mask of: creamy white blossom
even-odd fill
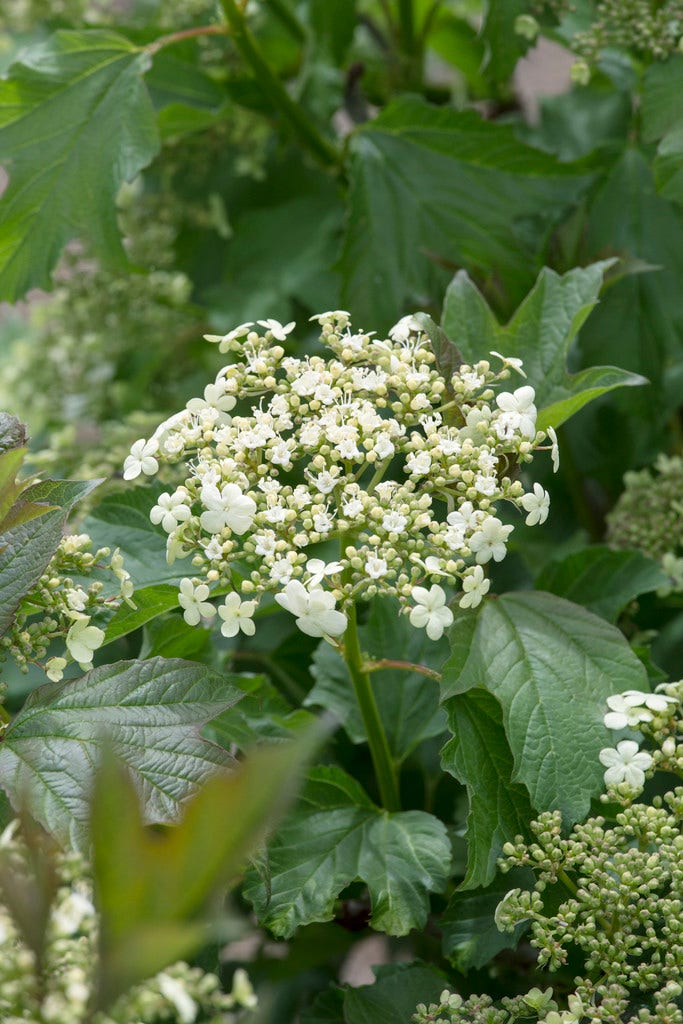
[[[105,635],[104,631],[94,626],[89,625],[91,619],[86,616],[76,620],[69,630],[65,640],[67,649],[72,658],[78,663],[82,669],[86,670],[92,667],[93,653],[103,645]]]
[[[141,474],[152,476],[158,471],[159,463],[155,457],[159,447],[158,442],[153,438],[149,440],[139,439],[132,445],[129,456],[125,459],[123,467],[123,480],[131,480],[136,478]]]
[[[478,563],[484,564],[491,560],[500,561],[506,556],[506,542],[513,529],[513,525],[505,525],[496,517],[491,516],[484,520],[469,540],[469,546]]]
[[[225,637],[235,637],[239,631],[248,636],[253,636],[255,632],[255,625],[253,621],[253,616],[257,607],[257,601],[242,601],[238,593],[231,593],[224,598],[224,603],[218,607],[218,616],[222,619],[221,632]]]
[[[150,511],[150,521],[156,525],[160,524],[166,533],[171,533],[182,522],[186,521],[191,516],[191,509],[186,503],[186,494],[181,491],[177,491],[172,494],[164,492],[158,496],[157,503]]]
[[[525,525],[532,526],[544,523],[548,517],[550,502],[550,496],[539,483],[534,483],[532,492],[528,492],[521,497],[520,504],[528,514],[525,520]]]
[[[413,587],[412,597],[416,604],[410,613],[410,623],[418,628],[425,628],[429,638],[435,641],[441,638],[445,629],[453,623],[453,613],[446,605],[446,594],[438,584],[433,584],[429,591],[422,587]]]
[[[299,580],[291,580],[282,592],[276,595],[275,600],[284,608],[295,616],[297,625],[303,632],[312,637],[339,636],[345,631],[347,623],[346,616],[334,608],[335,602],[332,594],[319,588],[306,589]]]
[[[599,753],[599,760],[608,769],[604,774],[605,784],[615,786],[624,782],[634,789],[640,789],[645,783],[645,773],[651,766],[653,762],[652,756],[644,751],[639,751],[638,743],[631,740],[621,740],[615,748],[603,748]]]
[[[607,704],[610,710],[604,717],[604,723],[607,728],[617,730],[628,727],[637,728],[640,723],[652,721],[655,714],[664,712],[677,703],[675,698],[660,694],[629,690],[620,694],[612,695],[607,698]]]
[[[481,565],[475,565],[468,570],[462,579],[462,585],[463,595],[459,602],[460,607],[465,608],[473,608],[479,605],[490,588],[490,581],[484,575],[484,571]]]
[[[179,590],[178,603],[184,610],[183,616],[188,625],[194,626],[198,624],[201,618],[212,618],[216,613],[216,608],[206,600],[210,593],[209,587],[205,584],[194,585],[191,579],[185,578],[181,580]]]

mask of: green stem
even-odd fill
[[[399,6],[399,19],[402,48],[405,54],[411,57],[415,56],[418,49],[418,42],[415,31],[415,26],[413,0],[398,0]]]
[[[265,0],[265,3],[270,7],[274,14],[297,42],[302,43],[306,42],[306,31],[298,19],[287,5],[281,0]]]
[[[400,660],[388,659],[382,659],[380,660],[368,661],[364,663],[363,668],[368,673],[386,669],[395,669],[408,672],[420,674],[437,681],[441,681],[441,674],[435,670],[421,665]]]
[[[258,42],[246,23],[246,19],[234,0],[221,0],[221,4],[235,43],[241,54],[253,70],[256,80],[263,92],[289,125],[295,135],[325,167],[337,167],[340,162],[340,154],[334,145],[323,137],[314,123],[300,106],[293,101],[280,80],[274,73],[264,55]]]
[[[574,897],[578,891],[578,887],[568,875],[564,869],[559,869],[557,878]]]
[[[150,55],[154,55],[160,50],[168,46],[185,40],[191,38],[210,35],[226,35],[227,31],[226,26],[218,24],[211,24],[213,25],[200,26],[179,31],[160,37],[149,44],[144,48]]]
[[[348,623],[344,638],[344,654],[366,731],[376,777],[383,805],[389,811],[396,811],[400,809],[399,793],[397,775],[377,706],[369,675],[364,666],[359,641],[355,605],[351,605],[350,609],[347,613]]]

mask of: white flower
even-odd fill
[[[73,890],[67,897],[58,904],[53,913],[53,925],[59,937],[72,935],[80,929],[85,919],[95,916],[95,908],[90,899],[80,892]]]
[[[286,586],[283,592],[275,596],[275,600],[286,610],[295,616],[297,625],[302,632],[312,637],[339,636],[346,630],[347,621],[346,616],[335,609],[334,595],[319,588],[306,589],[300,581],[292,580]]]
[[[209,384],[205,387],[203,398],[193,398],[186,403],[186,407],[190,412],[200,414],[208,410],[215,410],[222,414],[221,418],[224,422],[229,419],[225,414],[229,413],[236,405],[236,398],[232,395],[226,393],[224,382]]]
[[[231,331],[224,335],[203,335],[204,339],[210,342],[219,344],[219,352],[224,353],[232,349],[239,349],[239,345],[233,345],[234,341],[243,337],[249,333],[249,329],[254,326],[253,322],[248,322],[238,326]]]
[[[284,342],[287,336],[296,326],[296,322],[291,322],[283,326],[281,323],[274,319],[258,320],[258,325],[263,327],[271,333],[276,340]]]
[[[550,496],[539,483],[534,483],[533,492],[525,493],[520,500],[520,503],[528,514],[525,520],[526,525],[531,526],[544,523],[548,516],[550,500]]]
[[[547,427],[547,434],[551,441],[551,456],[554,474],[558,471],[560,463],[559,447],[556,433],[553,427]]]
[[[179,1024],[195,1024],[200,1007],[190,995],[182,982],[165,973],[159,973],[156,979],[161,994],[173,1007],[176,1012]]]
[[[166,560],[169,565],[173,564],[177,558],[181,559],[187,557],[191,549],[185,548],[181,540],[170,534],[167,539],[166,552]]]
[[[70,654],[84,671],[92,667],[93,652],[103,645],[105,634],[101,629],[89,625],[90,617],[79,618],[70,628],[65,639],[66,646]]]
[[[492,557],[496,561],[501,561],[506,555],[506,541],[513,529],[513,525],[504,525],[497,517],[489,516],[472,536],[469,542],[470,549],[475,556],[477,562],[481,564],[487,563]]]
[[[496,396],[496,403],[503,414],[497,421],[496,428],[501,438],[509,436],[509,432],[517,430],[525,437],[531,439],[535,438],[537,410],[534,404],[535,393],[534,388],[529,385],[525,385],[512,392],[503,392]]]
[[[476,565],[467,571],[466,575],[462,578],[462,585],[463,595],[459,602],[460,608],[476,607],[480,604],[483,598],[490,588],[490,580],[484,577],[484,571],[481,565]]]
[[[253,616],[257,606],[257,601],[242,601],[239,595],[233,592],[226,597],[223,605],[218,608],[218,615],[223,621],[220,632],[226,637],[235,637],[240,629],[245,635],[253,636],[255,632],[255,625],[253,621]]]
[[[293,572],[293,565],[286,557],[281,557],[274,560],[269,571],[269,579],[274,582],[279,584],[288,583],[292,576]]]
[[[235,534],[242,535],[251,527],[257,508],[255,501],[249,495],[244,495],[239,487],[233,483],[228,483],[220,491],[215,484],[207,484],[202,487],[201,498],[206,510],[200,515],[200,522],[202,529],[213,534],[220,533],[225,527],[229,527]]]
[[[382,521],[382,525],[383,529],[390,533],[394,533],[399,534],[403,532],[408,522],[407,518],[403,515],[394,510],[392,510],[384,514]]]
[[[334,561],[326,563],[321,559],[312,558],[308,560],[306,564],[306,570],[310,575],[309,586],[318,586],[324,577],[340,573],[343,569],[342,563],[338,561]]]
[[[184,503],[185,495],[181,492],[177,491],[172,495],[165,491],[158,496],[157,503],[150,511],[150,521],[157,526],[159,522],[166,533],[171,533],[181,522],[185,522],[191,516],[191,509]]]
[[[229,998],[232,1000],[231,1005],[235,1005],[249,1009],[255,1008],[258,1002],[257,998],[246,971],[242,968],[237,968],[234,973],[233,978],[232,987]]]
[[[56,682],[60,681],[63,677],[63,671],[67,663],[66,659],[59,657],[52,657],[45,663],[45,670],[49,679]]]
[[[492,350],[489,354],[498,358],[503,362],[504,366],[512,369],[524,378],[528,377],[522,368],[523,364],[523,360],[519,358],[505,356],[496,351]]]
[[[413,475],[422,476],[428,474],[431,468],[432,462],[431,455],[427,452],[421,452],[417,453],[411,453],[407,456],[406,463],[407,470]]]
[[[409,338],[411,332],[421,332],[422,328],[419,322],[413,315],[408,315],[401,318],[389,331],[389,337],[393,340],[399,342],[406,342]]]
[[[88,594],[80,587],[75,588],[69,588],[65,590],[65,596],[69,609],[78,613],[83,612],[87,606],[88,600]]]
[[[125,458],[123,469],[123,480],[131,480],[136,478],[142,473],[151,477],[159,470],[158,461],[154,456],[158,450],[158,441],[153,438],[149,440],[139,439],[133,444],[129,455]]]
[[[628,727],[637,728],[640,723],[651,721],[654,713],[666,711],[669,705],[677,703],[675,698],[657,694],[646,693],[639,691],[630,690],[620,694],[613,695],[607,698],[607,705],[611,709],[604,717],[604,723],[607,728],[616,730]]]
[[[653,758],[648,752],[639,751],[637,742],[630,740],[623,740],[614,748],[603,748],[599,754],[599,760],[608,769],[604,774],[605,785],[617,785],[622,782],[626,782],[631,788],[640,789],[645,783],[645,772],[653,764]]]
[[[453,613],[446,605],[446,594],[438,584],[433,584],[430,590],[419,586],[412,589],[412,597],[418,604],[411,610],[409,618],[412,625],[418,628],[425,628],[429,638],[435,641],[441,638],[445,629],[453,623]]]
[[[374,556],[369,556],[366,560],[365,565],[365,569],[368,576],[372,579],[379,579],[386,575],[387,569],[387,563],[385,559]]]
[[[202,617],[212,617],[217,613],[213,605],[207,602],[210,593],[208,585],[200,584],[195,587],[190,578],[183,578],[180,583],[178,601],[179,605],[184,609],[184,618],[188,625],[196,626]]]

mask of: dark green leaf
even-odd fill
[[[606,261],[584,268],[577,268],[562,276],[547,268],[542,270],[532,290],[506,326],[499,325],[483,297],[465,272],[458,272],[447,290],[441,323],[447,335],[453,339],[468,362],[488,357],[491,351],[523,359],[528,381],[536,389],[536,404],[539,409],[538,425],[540,429],[561,424],[591,400],[617,387],[646,383],[644,379],[614,367],[594,367],[573,375],[567,374],[566,365],[568,351],[579,330],[597,303],[604,272],[611,264]]]
[[[9,184],[3,196],[0,226],[3,242],[0,252],[0,296],[13,301],[33,286],[49,286],[51,272],[65,243],[75,236],[88,239],[99,258],[122,265],[126,264],[116,222],[115,197],[121,183],[132,179],[154,156],[158,146],[154,117],[141,76],[149,64],[148,55],[119,35],[107,30],[58,32],[44,43],[23,51],[0,85],[0,159],[9,173]]]
[[[435,265],[457,266],[464,263],[483,275],[495,271],[506,294],[513,303],[522,297],[538,271],[550,231],[589,183],[590,177],[518,142],[510,128],[485,121],[472,112],[432,107],[412,97],[393,101],[382,113],[350,138],[350,206],[345,244],[341,260],[344,302],[358,320],[384,328],[393,323],[408,301],[419,306],[434,290]]]
[[[227,678],[245,694],[238,704],[221,713],[203,729],[203,735],[227,749],[235,745],[244,750],[265,739],[284,739],[314,721],[314,715],[302,709],[293,710],[270,682],[263,676],[234,675]]]
[[[474,891],[456,891],[438,922],[443,935],[443,950],[457,969],[463,972],[484,966],[503,949],[514,948],[528,925],[528,921],[518,924],[512,933],[504,933],[498,930],[494,920],[494,914],[498,904],[510,889],[517,887],[527,890],[533,887],[534,875],[530,869],[518,869],[508,874],[499,874],[491,885]]]
[[[450,387],[450,380],[464,362],[463,358],[454,341],[427,315],[423,313],[417,313],[415,317],[418,321],[429,338],[431,347],[436,357],[436,366],[444,380],[448,383],[451,397],[454,393]]]
[[[488,57],[485,67],[487,76],[500,87],[508,82],[517,62],[534,43],[514,31],[517,16],[530,13],[528,0],[487,0],[485,18],[482,30],[482,35],[487,45]]]
[[[561,560],[548,562],[535,583],[537,589],[548,591],[582,606],[612,622],[616,622],[619,614],[628,603],[641,594],[653,591],[667,583],[667,576],[656,562],[635,551],[616,551],[603,546],[594,546],[571,554]]]
[[[525,785],[536,810],[560,809],[566,822],[582,819],[590,809],[590,799],[603,791],[603,770],[597,756],[610,738],[603,721],[607,696],[628,689],[648,690],[646,672],[619,630],[582,608],[553,595],[540,592],[515,592],[486,603],[479,616],[470,655],[463,667],[457,666],[457,675],[450,675],[448,662],[443,671],[444,686],[448,694],[465,693],[473,688],[486,689],[502,706],[504,728],[514,759],[513,781]],[[566,728],[570,715],[577,728]]]
[[[467,823],[468,864],[463,890],[489,884],[495,876],[497,860],[502,851],[503,844],[526,832],[533,813],[528,793],[524,786],[512,780],[514,769],[513,758],[503,726],[501,707],[493,696],[483,690],[476,689],[467,693],[451,696],[445,703],[449,718],[449,728],[453,735],[442,751],[442,766],[467,787],[470,808]],[[449,662],[444,669],[444,679],[448,678]]]
[[[392,756],[398,761],[403,760],[423,739],[441,734],[445,729],[445,718],[439,707],[439,694],[436,682],[419,673],[390,669],[373,672],[370,678]],[[398,614],[398,603],[392,599],[378,598],[373,601],[367,624],[360,629],[361,648],[371,661],[388,656],[408,663],[439,669],[447,655],[447,643],[431,641],[424,632],[411,627],[406,618]],[[317,682],[304,702],[306,706],[320,706],[332,711],[341,722],[354,743],[365,742],[365,731],[346,664],[329,644],[323,643],[316,650],[312,672]]]
[[[430,891],[441,891],[446,882],[451,855],[446,829],[438,819],[419,810],[390,814],[375,807],[357,782],[335,767],[313,768],[299,808],[289,817],[270,843],[268,857],[269,886],[267,891],[255,870],[249,869],[244,890],[263,922],[278,936],[290,937],[300,925],[333,919],[336,897],[353,881],[360,878],[368,887],[372,904],[371,927],[399,936],[425,924]]]
[[[178,607],[178,588],[169,584],[159,584],[154,586],[145,587],[135,591],[134,600],[135,608],[125,603],[121,605],[108,624],[105,634],[104,644],[109,643],[122,637],[139,628],[164,613]],[[125,564],[128,568],[128,558]]]
[[[342,63],[352,41],[357,22],[356,0],[308,0],[306,7],[311,28],[315,36],[316,52],[327,53],[338,64]]]
[[[208,720],[238,699],[241,694],[208,668],[196,663],[157,658],[146,661],[133,661],[98,667],[72,682],[48,684],[33,692],[5,733],[0,750],[0,778],[15,807],[25,802],[32,815],[62,842],[87,850],[87,820],[93,773],[103,745],[108,743],[130,770],[141,795],[147,821],[168,821],[177,818],[182,803],[215,768],[230,762],[224,751],[200,738],[198,730]]]
[[[410,1021],[418,1003],[429,1003],[437,1001],[446,984],[445,976],[433,968],[422,964],[401,963],[375,967],[376,979],[374,984],[346,989],[344,1000],[344,1021],[348,1024],[396,1024]]]

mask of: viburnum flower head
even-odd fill
[[[535,391],[528,383],[509,392],[504,385],[512,371],[524,373],[519,358],[495,354],[472,364],[463,364],[445,381],[425,329],[425,315],[402,317],[385,338],[353,326],[347,311],[333,310],[315,315],[323,348],[309,355],[288,354],[295,325],[267,317],[239,325],[225,334],[205,336],[232,357],[200,394],[162,423],[149,439],[136,441],[123,467],[126,479],[154,475],[161,466],[175,467],[176,489],[162,492],[149,515],[167,534],[167,561],[191,558],[193,576],[182,579],[178,601],[190,625],[217,614],[210,597],[219,589],[227,596],[217,610],[224,635],[252,634],[254,614],[263,595],[270,593],[304,633],[337,643],[347,627],[352,604],[377,595],[394,597],[412,624],[437,640],[453,620],[449,601],[474,608],[488,592],[487,562],[503,560],[513,526],[496,515],[502,501],[523,513],[529,526],[543,523],[548,513],[548,494],[516,469],[528,465],[547,435],[536,429]]]

